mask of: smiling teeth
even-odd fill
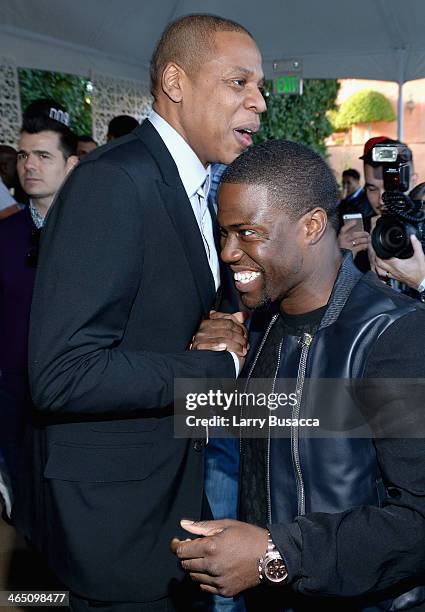
[[[234,280],[241,283],[248,283],[254,280],[261,275],[260,274],[259,272],[237,272],[235,273],[234,274]]]

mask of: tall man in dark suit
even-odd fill
[[[168,543],[177,532],[180,516],[200,517],[202,500],[203,443],[173,438],[172,402],[174,377],[234,377],[238,357],[225,350],[220,352],[187,350],[201,321],[215,305],[220,279],[207,196],[210,162],[229,163],[251,144],[265,105],[259,88],[263,79],[260,54],[249,32],[234,22],[207,15],[193,15],[178,20],[165,30],[152,58],[151,70],[154,113],[133,133],[93,152],[67,181],[51,211],[43,236],[31,320],[30,343],[30,380],[41,423],[37,431],[39,486],[41,492],[32,535],[62,582],[77,596],[72,598],[73,610],[105,605],[108,610],[175,610],[172,595],[183,577]],[[229,339],[219,347],[243,354],[242,327],[234,317],[216,319]],[[191,610],[191,603],[180,599],[180,609]]]

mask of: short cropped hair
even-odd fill
[[[87,134],[82,134],[84,135],[79,135],[77,136],[78,142],[94,143],[97,147],[97,143],[92,136]]]
[[[76,135],[63,123],[44,115],[39,115],[37,116],[30,116],[24,117],[21,133],[24,132],[31,134],[37,134],[44,131],[52,131],[59,135],[59,149],[62,151],[65,161],[72,155],[77,155],[77,148],[78,140]]]
[[[127,115],[119,115],[110,120],[108,126],[107,135],[110,137],[117,138],[121,137],[130,133],[139,126],[139,122],[134,117]]]
[[[337,230],[339,221],[337,211],[339,192],[336,180],[331,170],[322,157],[309,148],[301,144],[286,140],[270,140],[247,150],[241,155],[227,168],[222,177],[221,182],[226,183],[255,184],[265,186],[268,191],[271,205],[280,208],[293,220],[297,220],[315,207],[322,207],[326,212],[330,226]]]
[[[237,22],[214,15],[208,14],[191,14],[178,19],[168,25],[161,36],[152,55],[150,67],[151,93],[155,97],[159,88],[162,74],[167,64],[172,61],[177,63],[187,74],[194,74],[214,51],[214,36],[216,32],[224,31],[245,33],[253,39],[249,31]]]
[[[360,174],[356,169],[350,168],[343,171],[342,175],[343,179],[345,177],[351,177],[358,181],[360,181]]]

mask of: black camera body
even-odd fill
[[[400,143],[376,145],[372,150],[372,161],[382,166],[385,192],[382,197],[385,208],[382,215],[378,220],[372,234],[372,245],[377,255],[382,259],[388,259],[394,257],[408,260],[413,254],[413,248],[410,241],[410,237],[413,233],[421,241],[423,250],[425,251],[425,214],[422,210],[422,202],[414,200],[404,193],[409,190],[411,153],[406,145]]]

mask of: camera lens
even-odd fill
[[[384,232],[382,238],[382,242],[385,247],[389,249],[393,249],[398,251],[406,242],[405,235],[401,228],[397,226],[393,226],[388,228],[386,232]]]
[[[410,241],[410,226],[400,221],[389,215],[385,215],[378,220],[375,228],[372,234],[372,245],[377,255],[383,259],[388,259],[392,257],[405,258],[409,258],[413,253]]]

